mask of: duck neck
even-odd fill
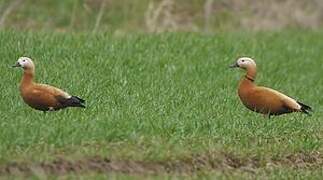
[[[247,80],[250,80],[248,81],[254,82],[256,77],[256,68],[254,67],[249,67],[248,69],[247,67],[247,72],[244,78]]]
[[[248,89],[254,87],[255,85],[254,83],[256,75],[256,68],[247,68],[247,73],[242,78],[240,82],[240,86],[239,84],[240,90]]]
[[[21,88],[25,87],[33,83],[34,77],[34,70],[32,69],[25,69],[24,72],[23,77],[21,83]]]

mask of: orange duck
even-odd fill
[[[13,67],[20,67],[24,69],[24,74],[20,86],[20,92],[23,99],[26,104],[33,108],[44,112],[49,111],[54,111],[69,107],[78,107],[85,108],[84,104],[82,104],[86,101],[76,96],[72,96],[62,90],[55,87],[44,84],[39,84],[34,82],[35,68],[34,64],[30,58],[26,57],[20,57],[17,62]]]
[[[269,88],[258,86],[254,83],[256,76],[256,64],[254,60],[250,58],[246,57],[242,57],[235,61],[237,62],[229,67],[234,68],[239,68],[243,69],[247,71],[246,75],[241,79],[238,90],[238,94],[243,104],[249,109],[256,112],[261,113],[269,117],[272,115],[279,115],[287,113],[298,112],[305,113],[309,115],[309,113],[312,109],[308,106],[294,99],[275,90]]]

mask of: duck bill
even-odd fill
[[[14,68],[20,67],[22,66],[18,63],[17,63],[11,67]]]
[[[236,63],[235,63],[231,65],[230,64],[229,68],[238,68],[240,66]]]

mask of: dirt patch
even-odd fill
[[[0,166],[0,175],[14,175],[18,174],[22,175],[41,174],[63,175],[69,173],[99,172],[104,173],[115,172],[129,174],[161,174],[165,173],[190,174],[203,170],[209,170],[211,171],[236,169],[253,173],[257,168],[270,167],[283,167],[281,166],[296,168],[315,168],[322,167],[323,163],[323,157],[319,152],[291,154],[278,159],[276,158],[261,160],[255,157],[250,157],[242,158],[231,154],[223,153],[213,152],[201,155],[193,155],[192,157],[169,161],[143,161],[121,160],[115,160],[103,157],[95,156],[73,161],[61,158],[55,160],[51,162],[41,163],[14,162],[3,165]]]

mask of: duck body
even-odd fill
[[[23,86],[20,88],[20,92],[23,99],[26,104],[35,109],[42,111],[54,111],[62,109],[69,107],[85,107],[82,103],[86,102],[80,98],[75,96],[71,96],[65,92],[57,88],[48,85],[42,84],[32,84],[28,86]]]
[[[296,112],[301,110],[301,106],[297,103],[297,101],[275,90],[268,88],[259,86],[255,86],[255,85],[247,81],[249,81],[250,80],[243,79],[239,85],[238,94],[243,104],[249,109],[256,112],[268,115],[279,115],[287,113]]]
[[[237,60],[236,64],[235,64],[230,67],[238,67],[246,70],[247,74],[241,79],[238,89],[238,94],[240,99],[244,106],[253,111],[269,116],[274,115],[278,115],[295,112],[302,112],[307,114],[311,111],[311,107],[308,106],[284,94],[270,88],[259,86],[257,86],[254,82],[256,75],[256,65],[254,61],[250,58],[244,57]]]
[[[78,107],[85,108],[84,104],[82,104],[86,101],[76,96],[72,96],[60,89],[49,85],[36,83],[33,81],[34,77],[34,69],[32,64],[30,67],[24,68],[24,72],[23,77],[20,84],[20,93],[25,103],[34,109],[46,112],[47,111],[55,111],[69,107]],[[32,63],[29,58],[25,61],[29,61]]]

